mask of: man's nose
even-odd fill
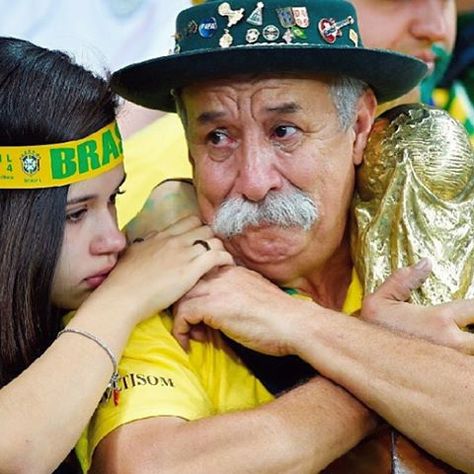
[[[281,189],[282,185],[283,179],[275,164],[276,161],[275,152],[272,147],[267,145],[259,146],[255,142],[242,147],[242,154],[239,161],[239,169],[234,189],[236,193],[244,197],[250,201],[257,202],[263,200],[269,191]]]
[[[118,254],[125,248],[126,244],[125,236],[118,228],[115,216],[108,214],[95,229],[95,234],[91,242],[91,253],[96,255],[107,254]]]
[[[416,7],[413,10],[415,17],[412,23],[412,34],[419,39],[432,43],[438,42],[449,43],[450,22],[455,22],[454,14],[445,0],[425,0],[427,1],[418,2]]]

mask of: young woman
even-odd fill
[[[216,265],[229,264],[232,260],[208,229],[195,218],[184,219],[161,233],[153,233],[126,249],[126,242],[116,225],[115,199],[124,180],[120,137],[115,122],[117,100],[107,82],[74,63],[63,53],[44,49],[18,39],[0,38],[0,414],[2,432],[0,439],[0,464],[2,472],[52,472],[72,449],[107,387],[112,389],[118,360],[131,331],[137,323],[168,306],[190,289],[200,277]],[[63,316],[70,310],[77,310],[74,317],[60,334]]]

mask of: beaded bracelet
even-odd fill
[[[96,336],[86,331],[78,329],[72,328],[65,328],[58,333],[57,338],[63,334],[68,333],[78,334],[83,336],[93,341],[97,344],[106,352],[110,359],[113,367],[113,372],[105,391],[104,395],[106,400],[109,400],[112,395],[113,397],[113,401],[115,406],[117,406],[119,402],[119,398],[120,392],[118,384],[119,377],[117,360],[116,358],[108,346]]]

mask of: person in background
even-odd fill
[[[129,63],[168,53],[173,46],[173,19],[180,10],[191,5],[191,0],[174,0],[170,2],[162,0],[85,0],[78,2],[71,0],[63,0],[59,2],[52,0],[20,0],[13,3],[8,0],[0,0],[0,9],[9,13],[0,17],[0,35],[18,37],[48,48],[66,51],[88,68],[100,74],[107,70],[113,70]],[[122,106],[117,119],[124,139],[163,115],[160,111],[153,111],[125,102]]]
[[[373,0],[351,0],[356,8],[361,24],[361,34],[365,44],[374,47],[389,49],[414,56],[424,61],[428,67],[428,73],[419,86],[408,94],[394,102],[385,104],[380,111],[390,108],[398,104],[431,100],[431,96],[434,88],[443,75],[449,63],[456,36],[456,7],[455,0],[411,0],[403,2],[392,0],[381,1]]]
[[[455,47],[453,53],[451,62],[442,80],[439,82],[438,87],[433,94],[433,105],[447,110],[450,114],[464,125],[470,136],[472,145],[474,145],[474,28],[474,2],[471,0],[457,0],[458,13],[457,26],[458,30]]]

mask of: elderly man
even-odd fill
[[[412,0],[408,1],[388,0],[352,0],[358,15],[361,34],[366,47],[390,49],[417,57],[426,62],[429,68],[429,73],[422,82],[423,86],[424,98],[431,93],[434,83],[441,75],[453,46],[456,28],[455,7],[455,0]],[[118,201],[119,215],[122,224],[127,223],[138,211],[151,190],[160,180],[177,176],[191,176],[191,170],[187,161],[187,150],[183,133],[175,114],[168,114],[125,142],[125,151],[129,158],[127,176],[128,174],[127,197]],[[415,88],[403,97],[397,99],[397,103],[407,103],[419,101],[419,88]],[[449,107],[450,113],[457,111],[453,116],[463,121],[466,111],[455,102]],[[436,104],[441,107],[445,107],[447,99],[444,93],[436,91]],[[393,103],[384,103],[379,110],[381,111],[394,105]],[[161,160],[162,156],[170,157],[170,160]],[[149,172],[143,173],[145,167]],[[198,0],[193,3],[204,3]]]
[[[200,384],[205,399],[210,379],[220,378],[201,370],[196,361],[180,368],[173,358],[177,347],[167,346],[153,375],[132,372],[135,359],[148,356],[135,353],[122,363],[122,402],[116,407],[103,403],[88,432],[89,454],[98,443],[93,465],[98,472],[317,472],[342,455],[373,430],[377,423],[367,406],[439,458],[458,468],[474,470],[472,458],[473,419],[474,365],[468,355],[419,340],[406,338],[339,313],[351,292],[351,261],[347,236],[347,217],[354,184],[354,167],[360,163],[378,101],[391,100],[413,88],[426,70],[422,62],[394,53],[363,48],[352,6],[343,0],[311,0],[292,2],[243,0],[232,2],[208,2],[181,13],[177,23],[176,54],[126,68],[115,75],[115,87],[126,97],[144,105],[171,110],[175,100],[186,130],[201,215],[224,239],[235,260],[282,286],[296,289],[300,297],[292,297],[257,274],[240,266],[225,270],[198,285],[180,307],[176,334],[181,340],[189,325],[202,320],[256,349],[276,355],[297,354],[327,378],[317,377],[264,405],[230,413],[225,398],[234,379],[226,379],[225,389],[209,392],[206,399],[211,408],[204,417],[198,409],[183,415],[172,403],[203,404],[186,387],[160,375],[171,363],[177,372],[194,371],[193,383]],[[472,314],[472,303],[462,303],[444,308],[420,308],[385,302],[383,289],[372,305],[382,312],[440,315],[465,350],[472,350],[472,336],[464,335],[449,316],[455,309],[458,317]],[[426,274],[424,262],[411,273]],[[145,389],[150,394],[146,405],[140,404]],[[168,390],[169,403],[165,403],[162,392]],[[153,394],[161,398],[152,409]],[[204,357],[200,365],[211,367]]]

